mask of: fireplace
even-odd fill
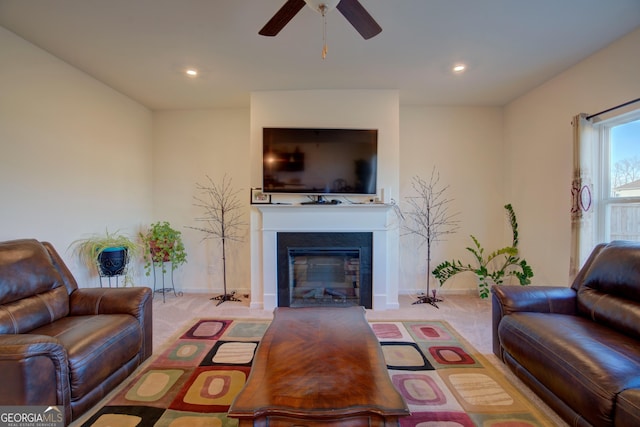
[[[277,236],[277,280],[278,306],[285,307],[329,306],[350,306],[359,305],[372,309],[372,232],[279,232]]]
[[[307,236],[318,237],[322,235],[343,234],[351,238],[360,233],[365,234],[371,244],[351,243],[322,242],[319,248],[317,244],[309,245],[309,238],[291,245],[304,250],[312,250],[305,261],[302,257],[296,261],[300,264],[311,258],[322,257],[318,252],[322,248],[339,249],[337,256],[341,257],[351,263],[355,262],[351,253],[343,254],[339,251],[358,249],[360,275],[357,287],[361,299],[364,292],[370,292],[365,301],[358,304],[377,310],[398,309],[398,235],[397,218],[390,205],[372,203],[370,204],[308,205],[255,205],[252,221],[252,259],[251,308],[271,310],[280,305],[281,294],[278,289],[278,283],[284,270],[287,278],[289,274],[289,253],[278,249],[278,241],[288,234],[295,235],[299,233]],[[337,272],[335,267],[322,267],[333,270],[334,280],[338,274],[350,274]],[[285,261],[286,269],[279,268],[278,258]],[[314,266],[321,266],[321,259],[311,261]],[[294,258],[300,253],[294,252]]]

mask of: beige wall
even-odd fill
[[[250,282],[248,225],[249,219],[249,109],[215,109],[191,111],[167,111],[154,113],[154,144],[153,157],[154,183],[153,198],[154,202],[153,217],[149,221],[168,221],[183,234],[188,262],[175,273],[176,285],[184,291],[219,292],[223,286],[221,247],[219,240],[202,240],[207,234],[188,228],[202,226],[196,219],[203,216],[203,211],[194,205],[196,196],[201,195],[196,189],[196,183],[207,184],[207,175],[219,185],[226,173],[243,207],[241,211],[247,226],[243,233],[243,242],[229,242],[225,244],[227,263],[227,285],[229,290],[241,289],[248,292]]]
[[[418,176],[428,182],[434,167],[440,175],[439,189],[449,185],[444,197],[452,200],[449,204],[449,211],[459,222],[459,231],[432,245],[432,256],[431,271],[440,262],[454,258],[459,259],[466,263],[473,261],[465,248],[473,243],[468,235],[473,234],[490,251],[510,244],[510,236],[503,236],[505,220],[503,207],[505,203],[504,192],[505,186],[503,165],[504,161],[502,129],[502,108],[492,107],[431,107],[403,106],[400,111],[400,178],[401,182],[400,205],[403,211],[408,211],[407,197],[415,195],[412,185],[412,178]],[[400,252],[401,268],[400,287],[407,292],[424,291],[426,287],[426,267],[427,249],[422,240],[405,232],[401,238]],[[452,278],[444,284],[442,291],[455,292],[476,288],[474,275],[465,273]]]
[[[636,98],[640,95],[640,28],[506,106],[504,110],[504,132],[506,180],[506,199],[511,200],[518,214],[522,253],[534,268],[534,284],[566,284],[568,279],[570,238],[570,190],[572,155],[572,137],[571,118],[578,113],[595,113]]]
[[[142,225],[166,219],[184,232],[190,262],[179,271],[176,283],[185,290],[218,291],[221,287],[219,248],[215,242],[201,242],[202,235],[188,228],[200,212],[192,205],[196,182],[202,181],[207,174],[218,180],[226,171],[248,204],[248,189],[257,179],[252,167],[252,114],[249,109],[152,112],[0,27],[0,155],[0,240],[27,237],[50,240],[63,252],[72,240],[106,228],[136,231]],[[428,177],[434,164],[450,187],[454,209],[460,212],[461,227],[456,235],[436,246],[435,262],[454,257],[466,260],[469,234],[475,234],[489,250],[510,242],[502,205],[511,202],[519,218],[522,251],[535,270],[534,283],[566,283],[569,245],[568,188],[571,160],[571,117],[578,112],[594,112],[639,96],[640,82],[636,75],[640,64],[640,30],[636,31],[503,108],[481,107],[399,106],[398,153],[399,174],[390,178],[400,190],[392,196],[401,204],[409,193],[411,176]],[[424,288],[424,249],[411,237],[400,237],[400,292],[411,292]],[[230,287],[249,290],[249,242],[231,249]],[[473,289],[473,280],[461,276],[444,285],[447,290]],[[110,182],[104,185],[99,179],[108,172]]]
[[[76,266],[66,249],[72,241],[92,233],[121,230],[134,236],[140,224],[152,213],[151,190],[152,116],[150,111],[83,73],[0,27],[0,241],[18,238],[32,238],[51,241],[81,281],[86,274],[84,268]],[[97,278],[85,283],[90,286],[97,286]]]

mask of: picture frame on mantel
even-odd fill
[[[252,205],[261,204],[270,204],[271,202],[271,195],[269,194],[265,194],[262,190],[262,188],[252,188],[251,191],[251,199],[250,201]]]

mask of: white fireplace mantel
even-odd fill
[[[257,236],[261,241],[256,245],[257,251],[253,252],[252,262],[261,262],[261,268],[252,268],[252,271],[262,273],[252,275],[252,307],[273,310],[277,305],[277,232],[371,232],[373,239],[373,267],[372,276],[373,310],[398,309],[398,232],[392,205],[380,204],[350,204],[336,205],[324,204],[322,205],[256,205],[257,210],[261,213]]]

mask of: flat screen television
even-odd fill
[[[377,163],[377,129],[275,128],[263,128],[263,192],[268,193],[320,195],[376,195]]]

